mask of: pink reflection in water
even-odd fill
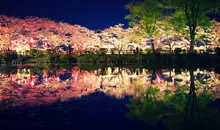
[[[42,75],[20,74],[10,74],[6,79],[0,86],[0,101],[6,100],[10,102],[3,107],[13,107],[34,106],[53,103],[59,101],[67,101],[73,98],[79,98],[85,95],[88,95],[97,91],[99,91],[111,96],[118,98],[122,98],[125,96],[140,96],[140,93],[136,90],[146,90],[150,86],[155,84],[160,87],[161,92],[165,91],[168,80],[167,82],[158,74],[156,74],[156,78],[153,82],[151,78],[152,72],[144,71],[138,75],[131,73],[132,71],[128,69],[121,69],[121,72],[112,72],[105,75],[101,74],[101,70],[90,71],[82,70],[78,68],[73,68],[71,71],[61,70],[53,72],[54,71],[43,71]],[[59,79],[60,74],[64,75],[72,75],[64,80]],[[184,77],[180,83],[186,84],[188,77]],[[174,84],[175,77],[173,76],[170,82]],[[4,77],[3,73],[0,77]],[[24,78],[28,76],[30,78]]]

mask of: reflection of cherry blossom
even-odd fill
[[[107,68],[105,69],[107,74],[103,75],[101,72],[101,69],[86,71],[88,70],[81,70],[77,67],[70,70],[56,70],[58,71],[50,70],[44,70],[42,74],[35,75],[31,75],[30,70],[28,69],[19,69],[16,74],[6,74],[0,73],[0,75],[3,79],[0,85],[0,106],[2,101],[8,101],[8,104],[4,107],[13,107],[34,106],[53,103],[59,101],[67,101],[73,98],[79,98],[85,95],[88,95],[97,91],[99,91],[111,96],[118,98],[123,98],[126,96],[131,96],[136,97],[141,96],[141,91],[146,91],[150,87],[154,87],[158,86],[160,90],[160,95],[164,94],[165,90],[170,89],[168,90],[173,91],[177,88],[189,84],[188,77],[188,72],[186,71],[181,74],[175,74],[174,71],[165,70],[156,72],[156,78],[152,78],[152,72],[145,69]],[[214,86],[219,83],[219,76],[213,72],[208,72],[204,71],[211,76],[207,78],[206,83],[210,85],[210,86]],[[204,72],[199,70],[194,73],[197,77],[195,83],[197,85],[202,86],[198,83],[202,79],[196,75],[200,75]],[[171,79],[167,77],[171,77]]]

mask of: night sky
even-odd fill
[[[0,6],[0,14],[4,14],[9,16],[13,16],[21,18],[23,18],[27,16],[34,16],[46,18],[49,18],[56,21],[63,21],[72,24],[78,24],[87,28],[97,30],[107,28],[110,26],[117,25],[115,24],[121,23],[125,24],[125,28],[128,24],[128,21],[124,19],[125,15],[129,12],[124,8],[125,4],[129,3],[131,1],[135,1],[133,0],[4,0],[6,1],[1,1]],[[218,18],[219,20],[219,15]]]
[[[86,27],[90,29],[95,29],[95,30],[107,28],[116,24],[121,23],[125,24],[127,27],[128,21],[124,19],[125,15],[129,12],[124,8],[125,4],[132,0],[5,0],[7,1],[2,1],[0,5],[0,14],[4,14],[9,16],[13,16],[21,18],[28,16],[35,16],[40,17],[49,18],[56,21],[62,21],[67,22],[71,24],[78,24],[82,26]]]

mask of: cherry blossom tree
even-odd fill
[[[158,44],[162,44],[161,46],[163,50],[166,50],[166,48],[168,49],[170,54],[171,54],[173,50],[177,47],[181,47],[181,48],[184,46],[180,45],[181,43],[178,44],[176,39],[180,38],[179,34],[172,25],[166,22],[162,22],[160,27],[158,27],[159,32],[158,30],[159,35],[158,35],[160,38],[160,43]],[[161,43],[162,42],[164,43]]]
[[[128,45],[128,43],[130,43],[132,41],[130,37],[132,33],[133,30],[129,28],[128,29],[124,29],[123,26],[123,24],[120,24],[116,25],[112,27],[106,29],[102,31],[99,35],[101,40],[102,40],[103,44],[103,46],[107,46],[110,45],[114,46],[114,48],[118,51],[118,55],[119,55],[124,52],[123,51],[127,49]]]
[[[76,51],[78,51],[79,54],[82,54],[86,49],[95,48],[98,44],[96,37],[95,32],[86,28],[82,27],[78,25],[70,26],[69,24],[65,24],[65,23],[61,26],[63,26],[64,29],[65,27],[66,33],[65,31],[65,35],[67,38],[67,42],[68,42],[67,44],[72,46]]]
[[[8,32],[8,28],[2,27],[0,27],[0,38],[1,50],[5,50],[7,48],[4,48],[10,45],[10,35],[6,32]]]
[[[2,46],[3,48],[1,49],[6,50],[12,50],[14,46],[12,42],[15,41],[19,40],[19,39],[23,38],[20,32],[21,32],[21,27],[17,25],[10,25],[10,27],[0,27],[1,29],[0,28],[1,32],[1,40]]]
[[[108,47],[115,48],[120,56],[125,51],[130,50],[137,47],[143,49],[148,47],[146,44],[150,38],[146,36],[146,32],[144,32],[140,25],[135,26],[128,28],[124,28],[122,23],[105,29],[98,32],[78,25],[72,25],[67,23],[61,22],[58,23],[49,19],[34,17],[27,17],[24,19],[22,19],[0,15],[0,38],[1,50],[14,50],[24,52],[33,48],[40,49],[43,51],[50,49],[56,51],[57,55],[59,52],[60,46],[65,46],[66,48],[70,48],[69,50],[73,50],[75,53],[82,54],[86,51],[89,52],[94,52],[104,47]],[[167,26],[163,21],[157,21],[157,31],[154,31],[154,36],[150,41],[151,45],[153,41],[153,47],[155,51],[158,47],[163,49],[168,46],[169,50],[170,51],[177,46],[177,43],[183,43],[182,47],[188,48],[190,39],[188,33],[185,33],[187,29],[178,30],[174,27]],[[211,43],[212,48],[219,46],[219,23],[214,21],[213,24],[214,24],[213,28],[206,29],[196,30],[197,36],[208,35],[208,39]],[[167,45],[162,44],[162,41],[166,41]],[[176,42],[175,38],[179,38],[180,40]],[[66,52],[70,54],[71,51]],[[201,29],[198,26],[197,29]]]
[[[219,47],[220,45],[220,22],[218,22],[214,20],[213,22],[212,20],[213,26],[213,27],[211,31],[211,40],[210,38],[211,41],[214,45],[214,47]]]

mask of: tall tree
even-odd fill
[[[190,51],[191,53],[194,49],[195,41],[197,33],[196,29],[197,29],[198,26],[203,27],[209,27],[211,24],[209,17],[208,18],[207,14],[215,12],[218,12],[220,3],[219,0],[176,0],[166,0],[164,1],[169,1],[168,3],[173,10],[172,13],[172,23],[180,29],[182,29],[186,27],[187,25],[188,29],[187,30],[190,37]]]
[[[145,0],[142,2],[133,2],[126,5],[126,9],[128,9],[130,13],[130,14],[125,17],[126,19],[130,20],[130,25],[135,26],[140,26],[140,27],[146,34],[150,40],[151,42],[151,47],[154,54],[156,54],[155,44],[153,40],[157,31],[157,28],[159,24],[159,19],[163,16],[162,13],[162,3],[158,0]]]

